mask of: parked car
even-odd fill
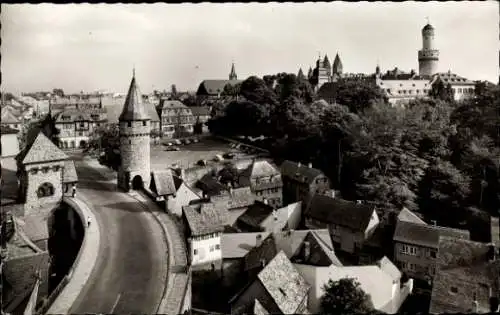
[[[175,139],[177,140],[174,140],[174,143],[177,145],[182,145],[182,143],[179,139]]]
[[[191,140],[187,139],[184,139],[184,143],[187,145],[191,143]]]
[[[224,161],[224,159],[221,155],[217,154],[218,155],[215,155],[213,159],[215,162],[219,162]]]
[[[202,160],[197,161],[197,162],[196,164],[200,166],[206,166],[207,164],[207,162],[206,161],[202,159]]]
[[[199,139],[195,138],[191,141],[193,141],[193,143],[198,143],[199,141]]]
[[[180,148],[175,146],[170,146],[165,149],[167,151],[180,151]]]

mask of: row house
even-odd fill
[[[307,165],[303,165],[299,162],[287,161],[282,162],[281,168],[281,172],[283,184],[283,203],[288,204],[300,201],[308,202],[307,201],[311,195],[318,194],[322,194],[328,191],[330,187],[330,181],[319,169],[313,168],[311,162]]]
[[[199,130],[194,130],[195,133],[206,133],[209,131],[208,128],[208,122],[211,118],[211,113],[212,107],[210,106],[198,106],[194,107],[190,107],[191,110],[194,117],[195,125],[196,128],[201,127]]]
[[[256,196],[256,200],[265,201],[271,206],[276,209],[283,205],[283,194],[282,190],[283,184],[280,171],[276,167],[266,160],[254,160],[252,164],[250,164],[248,168],[241,173],[239,177],[239,182],[240,186],[250,186],[252,191]]]
[[[92,118],[90,114],[75,110],[65,110],[55,114],[55,126],[60,131],[59,138],[60,143],[59,147],[63,149],[70,149],[85,148],[89,141],[93,131],[97,124]]]
[[[471,237],[468,231],[437,226],[419,223],[397,220],[393,238],[394,262],[405,272],[411,277],[421,281],[424,287],[430,286],[436,272],[436,267],[440,237],[445,236],[468,240]]]
[[[328,228],[333,242],[340,245],[340,249],[346,253],[355,254],[362,248],[365,241],[373,235],[380,222],[379,217],[373,205],[352,202],[325,195],[316,194],[311,198],[306,207],[304,214],[304,222],[306,227],[310,229],[324,228]]]
[[[209,266],[213,269],[221,263],[221,236],[227,221],[227,210],[218,203],[199,203],[182,207],[183,213],[182,219],[186,227],[186,231],[188,254],[190,265],[194,268]]]
[[[195,123],[195,118],[190,108],[185,105],[181,102],[176,100],[168,100],[162,99],[157,109],[161,119],[161,125],[160,123],[161,134],[163,137],[172,138],[185,135],[192,134],[194,130],[193,127]]]

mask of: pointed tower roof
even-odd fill
[[[234,62],[233,61],[231,68],[231,70],[229,76],[229,80],[237,80],[237,74],[236,74]]]
[[[61,150],[48,138],[40,131],[34,141],[23,150],[19,154],[16,159],[23,164],[35,163],[39,163],[63,160],[67,160],[69,157]]]
[[[323,61],[324,68],[325,67],[330,67],[331,65],[327,55],[326,53]]]
[[[149,116],[143,105],[142,96],[137,85],[135,77],[135,71],[134,69],[133,77],[131,81],[129,89],[122,112],[119,118],[120,121],[141,120],[150,120]]]
[[[297,78],[301,78],[301,79],[305,78],[304,74],[301,67],[300,69],[299,67],[298,75],[297,73]]]
[[[343,66],[338,53],[337,53],[334,60],[333,67],[333,72],[336,73],[342,73]]]

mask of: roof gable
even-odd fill
[[[152,178],[151,187],[154,192],[160,196],[169,195],[173,195],[177,192],[172,172],[169,168],[166,170],[157,170],[152,172]]]
[[[293,263],[297,263],[310,265],[317,266],[329,266],[333,264],[341,266],[342,265],[333,252],[333,248],[328,250],[325,245],[322,241],[313,231],[309,231],[300,246],[295,253],[290,259]],[[306,253],[306,246],[309,246],[309,253]]]
[[[193,236],[199,236],[214,233],[221,232],[224,230],[224,226],[227,220],[227,209],[224,209],[219,203],[204,203],[200,204],[195,204],[183,207],[183,212],[186,218],[189,227]]]
[[[298,307],[306,296],[310,287],[283,252],[281,250],[265,267],[258,275],[258,278],[283,314],[292,314],[296,312]]]
[[[304,166],[299,163],[292,162],[292,161],[287,160],[282,163],[281,167],[281,172],[282,176],[289,178],[291,180],[297,181],[301,183],[311,184],[317,177],[323,175],[321,171],[315,168]]]
[[[23,164],[34,163],[39,163],[55,161],[68,159],[69,157],[54,144],[40,131],[35,139],[32,144],[26,147],[18,156],[20,160]]]
[[[373,205],[360,204],[324,195],[317,194],[312,197],[306,210],[306,215],[319,221],[331,223],[352,229],[356,231],[365,231],[370,221],[375,210]]]
[[[266,219],[273,214],[274,208],[271,206],[258,201],[253,204],[249,206],[247,210],[237,219],[238,223],[251,227],[255,228],[259,228],[261,223]]]
[[[211,95],[217,95],[221,94],[224,90],[224,87],[228,84],[232,85],[234,86],[244,81],[240,80],[205,80],[201,82],[201,83],[198,90],[198,95],[202,95],[206,94]]]
[[[393,240],[405,243],[418,245],[433,248],[438,248],[440,236],[447,236],[464,239],[469,239],[470,235],[468,231],[443,227],[431,225],[415,224],[417,223],[402,221],[398,221],[396,224],[396,228],[394,233]]]
[[[14,114],[10,109],[6,107],[2,107],[1,110],[1,123],[4,124],[18,124],[21,122]]]
[[[424,221],[414,213],[406,208],[403,208],[399,214],[398,213],[397,219],[400,221],[411,222],[417,224],[421,224],[426,225],[428,224]]]

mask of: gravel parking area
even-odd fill
[[[167,151],[167,146],[163,144],[169,142],[165,140],[161,142],[162,144],[151,147],[151,169],[163,169],[172,165],[175,164],[183,168],[187,168],[195,166],[198,161],[203,159],[210,163],[216,155],[222,155],[227,152],[236,152],[234,159],[245,159],[254,157],[254,155],[244,153],[230,147],[229,143],[222,142],[222,141],[209,138],[199,140],[201,142],[184,145],[178,145],[180,151]]]

